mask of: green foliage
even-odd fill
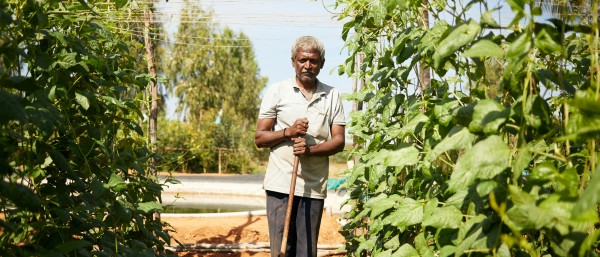
[[[186,165],[193,170],[216,171],[218,148],[226,149],[224,162],[230,171],[245,172],[257,165],[253,161],[264,155],[254,145],[254,133],[260,100],[259,95],[266,84],[266,78],[261,78],[250,41],[243,33],[237,34],[228,28],[222,29],[212,22],[212,13],[204,10],[196,3],[187,1],[181,13],[192,20],[179,24],[170,56],[164,58],[163,66],[169,78],[168,88],[172,90],[179,99],[178,113],[185,124],[177,125],[170,121],[165,124],[183,128],[180,135],[170,134],[163,134],[161,139],[163,146],[185,148],[191,151],[168,154],[175,158],[190,160]],[[178,137],[186,139],[181,141]]]
[[[161,210],[160,199],[161,185],[147,172],[150,158],[155,156],[147,147],[139,124],[142,99],[136,96],[148,83],[147,76],[133,71],[139,69],[131,53],[140,50],[119,32],[117,24],[98,14],[115,8],[105,2],[89,1],[12,1],[0,1],[0,154],[0,207],[4,217],[0,222],[0,256],[169,256],[165,246],[172,241],[162,222],[153,218],[153,212]],[[116,1],[122,8],[128,1]]]
[[[340,19],[346,21],[342,37],[353,56],[338,70],[368,82],[363,90],[346,96],[349,100],[365,102],[366,110],[351,113],[350,131],[360,144],[352,154],[361,158],[349,174],[347,185],[351,193],[347,204],[352,207],[342,232],[347,240],[346,247],[351,256],[595,256],[600,254],[599,228],[598,141],[600,134],[600,105],[598,28],[595,17],[578,24],[559,19],[541,21],[540,10],[533,1],[507,1],[515,15],[509,27],[500,27],[486,1],[474,0],[465,5],[459,1],[386,1],[338,0],[336,6],[341,10]],[[412,94],[420,84],[417,65],[432,67],[431,87],[422,89],[423,95]],[[428,10],[431,26],[422,26],[423,10]],[[355,71],[354,56],[364,55],[364,62]],[[466,17],[470,9],[480,12],[482,17]]]

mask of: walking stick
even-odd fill
[[[297,174],[299,163],[299,156],[294,156],[294,162],[290,187],[290,192],[288,198],[288,203],[286,213],[284,228],[281,248],[280,252],[279,257],[285,257],[286,253],[288,235],[289,231],[289,227],[291,216],[294,195],[296,182]]]

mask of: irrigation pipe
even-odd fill
[[[214,252],[229,253],[252,252],[270,252],[270,246],[268,242],[254,242],[252,243],[242,243],[220,244],[199,243],[191,244],[184,244],[170,247],[172,251],[179,252]],[[320,244],[317,246],[318,252],[317,256],[326,256],[343,255],[347,252],[343,248],[344,244]]]
[[[161,213],[162,218],[163,217],[173,217],[177,218],[190,217],[204,217],[208,218],[221,217],[236,217],[243,216],[241,217],[248,216],[266,216],[266,210],[257,210],[255,211],[245,211],[237,212],[215,213]]]

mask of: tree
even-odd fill
[[[251,158],[257,154],[253,142],[253,132],[260,102],[259,95],[266,84],[266,78],[260,78],[259,69],[254,59],[254,55],[250,41],[243,33],[237,34],[227,28],[222,30],[212,22],[211,12],[203,10],[200,6],[187,1],[182,11],[182,21],[179,26],[165,70],[170,80],[169,86],[180,100],[178,110],[183,113],[184,121],[193,124],[194,129],[184,147],[196,149],[205,152],[199,153],[204,167],[216,164],[216,148],[235,149],[235,159],[231,159],[229,163],[237,166],[237,170],[248,166]]]

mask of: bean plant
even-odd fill
[[[137,38],[123,33],[117,21],[107,16],[128,2],[75,1],[0,0],[0,256],[169,256],[166,246],[172,241],[166,225],[152,215],[162,209],[160,202],[161,185],[149,171],[150,159],[155,156],[150,150],[140,125],[142,118],[143,92],[149,81],[148,76],[137,71],[142,70],[136,60],[143,46]]]
[[[358,144],[352,153],[358,160],[348,174],[347,186],[350,198],[346,204],[352,207],[341,230],[347,241],[348,256],[594,256],[600,254],[599,235],[600,168],[598,161],[600,126],[599,32],[597,0],[590,1],[588,17],[552,16],[544,13],[538,1],[522,0],[492,1],[392,0],[337,0],[336,5],[345,24],[342,35],[351,56],[338,70],[365,82],[365,87],[345,98],[364,104],[364,108],[350,113],[349,130]],[[511,14],[510,24],[502,24],[498,14],[506,15],[508,9]],[[426,70],[432,71],[430,83],[422,79]]]

